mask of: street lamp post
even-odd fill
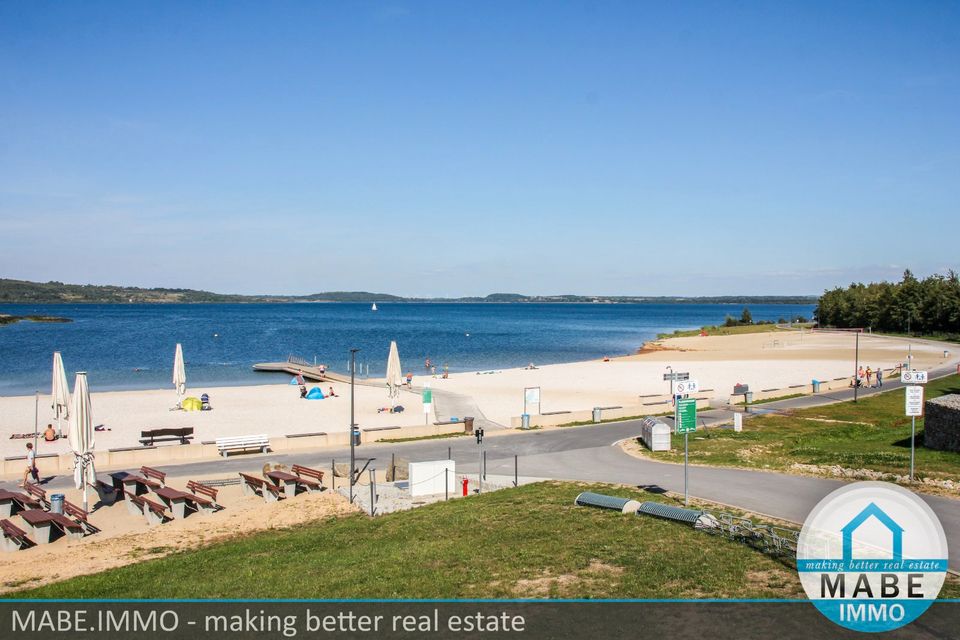
[[[353,493],[355,481],[355,454],[356,428],[354,407],[355,393],[355,378],[356,362],[355,358],[356,354],[360,349],[353,348],[349,350],[351,355],[350,368],[350,470],[349,493],[349,498],[351,505],[353,502]]]

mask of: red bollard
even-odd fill
[[[462,494],[464,497],[468,496],[468,478],[464,477],[463,479],[462,486]]]

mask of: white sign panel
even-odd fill
[[[448,490],[452,492],[456,481],[455,464],[453,460],[426,461],[408,464],[409,475],[409,485],[411,496],[416,496],[442,494]]]
[[[694,378],[682,381],[676,381],[674,384],[674,391],[675,395],[683,395],[698,392],[698,382]]]
[[[928,371],[911,370],[901,372],[901,382],[907,384],[924,384],[928,382]]]
[[[531,388],[525,388],[525,401],[527,405],[540,404],[541,391],[540,387],[535,387]]]
[[[920,386],[911,386],[906,388],[906,393],[905,412],[906,416],[913,416],[915,417],[923,415],[923,410],[924,388]]]

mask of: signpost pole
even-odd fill
[[[911,369],[901,373],[901,382],[905,384],[905,414],[911,418],[910,461],[909,482],[913,484],[915,475],[915,449],[916,427],[916,416],[923,416],[924,389],[923,385],[928,381],[927,371],[915,371]]]
[[[914,480],[915,462],[915,432],[916,434],[915,421],[916,419],[915,416],[911,418],[912,427],[911,430],[911,446],[910,465],[910,469],[909,482],[912,484]]]
[[[686,432],[684,435],[684,502],[686,508],[689,504],[688,475],[688,435]]]

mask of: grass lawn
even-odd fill
[[[850,469],[865,469],[901,475],[909,473],[911,419],[904,416],[904,393],[903,389],[850,402],[794,411],[787,415],[761,415],[746,420],[741,434],[728,429],[713,429],[698,432],[690,441],[690,461],[701,464],[789,470],[795,464],[826,466],[838,465]],[[960,481],[960,453],[930,450],[923,447],[923,419],[917,418],[916,468],[918,476]],[[926,384],[926,399],[949,393],[960,393],[960,376],[953,375]],[[646,453],[653,459],[682,462],[682,441],[675,439],[675,448],[672,452]]]
[[[47,598],[340,598],[633,597],[656,598],[719,597],[803,597],[792,562],[773,559],[742,544],[715,537],[678,523],[573,505],[574,496],[585,490],[643,499],[673,500],[618,486],[545,482],[377,517],[354,515],[239,538],[235,540],[8,595],[12,597]]]
[[[671,333],[662,333],[657,336],[658,339],[682,337],[692,337],[699,336],[702,330],[711,336],[724,335],[736,335],[754,333],[779,332],[789,332],[795,330],[787,329],[782,329],[775,324],[769,323],[761,324],[730,326],[706,326],[701,329],[687,330],[678,330]]]

